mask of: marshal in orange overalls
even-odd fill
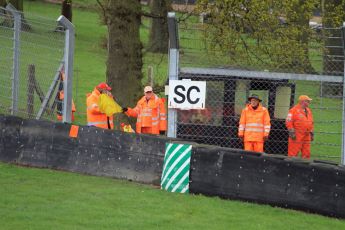
[[[262,152],[264,152],[264,141],[268,138],[271,126],[270,121],[270,117],[267,109],[260,104],[258,106],[256,109],[253,109],[252,105],[248,104],[242,112],[239,124],[238,136],[243,139],[244,145],[244,150]]]
[[[126,115],[133,117],[137,117],[136,128],[136,132],[138,133],[155,134],[159,134],[166,131],[167,129],[166,111],[165,106],[161,98],[152,92],[152,86],[146,86],[144,90],[145,95],[139,100],[135,108],[126,108]]]
[[[60,71],[60,81],[56,98],[57,104],[57,120],[62,121],[63,119],[63,108],[64,96],[63,83],[65,79],[65,75],[63,71]],[[73,99],[72,100],[72,106],[71,110],[72,114],[71,115],[71,120],[74,121],[74,113],[76,112],[76,108]]]
[[[313,131],[314,127],[313,122],[313,116],[311,110],[307,107],[303,108],[300,104],[298,104],[290,110],[286,119],[286,126],[290,133],[294,134],[292,137],[290,134],[288,141],[288,156],[293,157],[297,157],[300,150],[303,158],[310,159],[310,152],[311,142],[313,138]],[[304,97],[303,96],[308,97],[303,95],[300,98],[300,103]]]

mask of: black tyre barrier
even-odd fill
[[[284,156],[247,152],[241,150],[193,144],[191,161],[190,182],[190,192],[226,198],[250,201],[303,210],[331,216],[345,218],[345,167],[314,161],[306,161],[288,158]],[[22,119],[17,117],[0,115],[0,161],[39,167],[44,167],[101,176],[105,176],[159,185],[162,169],[166,142],[184,142],[173,139],[148,135],[131,134],[118,131],[111,131],[90,127],[80,126],[77,138],[68,137],[71,125],[53,122]]]
[[[18,158],[19,154],[19,152],[17,151],[20,147],[19,141],[21,124],[23,120],[17,117],[9,117],[1,116],[0,114],[0,160],[2,161],[9,162],[14,160]]]
[[[148,135],[138,135],[115,131],[105,130],[92,127],[80,126],[77,139],[69,137],[69,133],[71,125],[46,121],[28,120],[10,116],[0,116],[0,160],[6,162],[10,162],[37,167],[44,167],[101,176],[106,176],[146,183],[160,185],[160,178],[164,156],[165,144],[170,139],[166,138]]]
[[[291,208],[318,213],[325,215],[344,218],[345,216],[345,168],[341,166],[289,158],[281,156],[249,152],[234,149],[218,148],[207,146],[199,146],[193,148],[191,164],[190,185],[190,192],[222,197],[232,199],[236,199],[268,204],[282,207]]]

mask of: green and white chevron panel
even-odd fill
[[[190,161],[191,155],[192,145],[186,144],[171,143],[167,143],[166,146],[164,162],[161,180],[161,188],[168,191],[182,193],[189,193],[189,183]]]

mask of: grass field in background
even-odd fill
[[[183,195],[166,192],[154,187],[108,178],[89,176],[45,169],[26,168],[0,163],[0,215],[1,229],[143,229],[251,229],[345,229],[345,221],[313,214],[309,214],[297,211],[274,208],[270,206],[253,204],[244,202],[225,200],[197,195]]]

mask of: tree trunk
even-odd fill
[[[333,28],[342,26],[342,23],[335,22],[334,18],[334,7],[342,5],[342,0],[328,0],[324,1],[323,12],[323,17],[322,22],[324,29],[323,31],[325,39],[325,46],[323,58],[323,73],[327,75],[335,75],[342,76],[344,72],[344,63],[343,58],[338,58],[343,56],[343,50],[342,33],[340,28],[339,30]],[[324,83],[322,86],[322,95],[329,96],[342,95],[342,86],[333,84]],[[344,21],[345,17],[341,20]],[[328,29],[332,28],[334,29]]]
[[[35,65],[31,64],[28,66],[27,77],[27,112],[28,116],[30,119],[34,118],[34,88],[35,70]]]
[[[9,0],[8,2],[12,4],[18,11],[23,11],[23,0]]]
[[[0,0],[0,7],[5,7],[7,3],[6,0]]]
[[[72,21],[72,0],[63,0],[62,2],[61,15],[65,16],[71,23]]]
[[[150,30],[148,47],[147,50],[151,52],[158,53],[167,53],[168,49],[168,37],[167,14],[169,10],[170,12],[171,6],[170,0],[152,0],[150,4],[151,8],[151,13],[155,15],[158,15],[162,18],[152,18],[151,28]]]
[[[108,85],[109,83],[112,88],[112,92],[119,104],[125,107],[134,107],[141,96],[143,96],[141,83],[142,75],[142,45],[140,41],[140,35],[139,30],[141,22],[141,7],[140,0],[136,0],[118,1],[108,0],[104,2],[105,18],[108,29],[108,46],[107,69],[106,73]]]

